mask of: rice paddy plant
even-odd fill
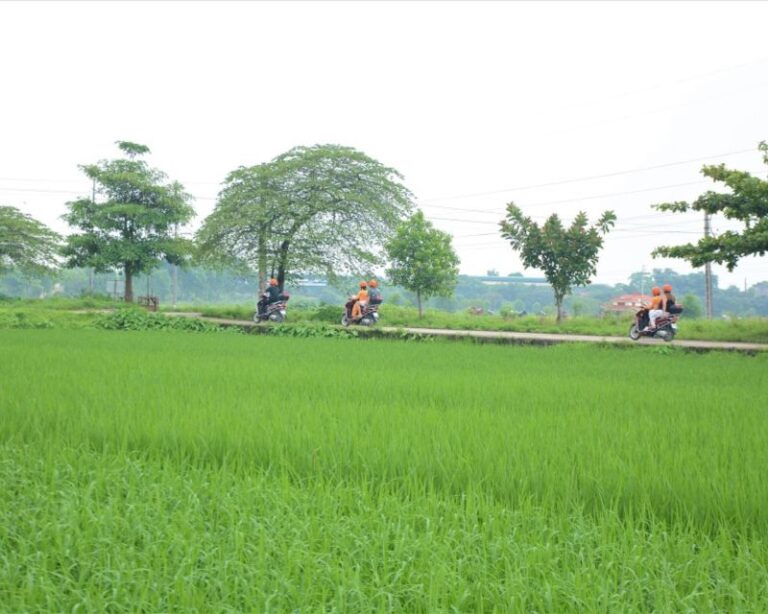
[[[764,611],[768,605],[768,520],[766,391],[766,356],[655,354],[644,351],[570,345],[545,348],[484,346],[461,343],[412,344],[375,341],[64,330],[0,330],[0,602],[13,611],[60,610],[385,611]]]

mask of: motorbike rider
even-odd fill
[[[661,317],[666,309],[666,297],[662,295],[660,287],[652,287],[652,299],[648,307],[649,325],[643,330],[647,331],[655,328],[655,322],[657,318]]]
[[[369,301],[372,305],[377,304],[381,302],[381,293],[378,288],[378,284],[376,279],[371,279],[368,283],[368,293]]]
[[[672,288],[671,284],[664,284],[663,289],[664,295],[666,299],[666,311],[671,314],[677,314],[682,313],[683,309],[682,305],[676,303],[676,298],[672,292]]]
[[[260,315],[264,313],[269,305],[280,301],[282,292],[279,288],[277,279],[271,278],[268,286],[262,294],[262,299],[257,303]]]
[[[366,281],[360,281],[359,286],[360,290],[357,294],[350,298],[354,300],[352,308],[351,316],[353,320],[360,318],[362,312],[362,308],[367,304],[369,297]]]

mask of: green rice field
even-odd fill
[[[768,355],[691,354],[666,346],[619,349],[575,344],[543,347],[181,333],[51,329],[0,331],[0,611],[22,612],[767,612],[768,602]]]

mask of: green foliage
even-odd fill
[[[662,246],[653,251],[654,256],[686,259],[694,268],[713,262],[726,265],[730,272],[735,268],[740,258],[751,255],[764,255],[768,249],[768,180],[757,178],[749,173],[726,168],[724,164],[702,166],[702,175],[724,184],[730,191],[724,194],[708,191],[691,203],[681,201],[654,205],[658,210],[676,212],[699,211],[710,215],[721,214],[727,219],[741,221],[744,225],[743,232],[726,231],[718,236],[704,237],[695,244],[690,243],[678,246]],[[762,153],[764,162],[768,165],[768,143],[762,141],[757,148]]]
[[[142,309],[129,307],[116,310],[111,313],[102,315],[96,322],[97,327],[109,330],[128,330],[135,331],[158,330],[167,330],[210,333],[215,332],[230,332],[239,333],[243,331],[238,327],[223,327],[196,318],[176,317],[169,317],[158,313],[146,311]]]
[[[340,321],[343,310],[343,306],[329,305],[321,305],[309,312],[308,319],[323,322],[332,323],[336,324]]]
[[[507,206],[507,217],[500,224],[502,237],[508,240],[514,250],[520,252],[521,261],[526,268],[532,268],[542,270],[554,291],[558,322],[562,317],[562,303],[565,296],[570,293],[573,287],[589,284],[591,276],[595,274],[599,251],[603,244],[602,235],[606,234],[615,223],[616,217],[612,211],[604,212],[594,227],[588,227],[588,221],[585,213],[579,211],[569,228],[565,228],[556,213],[552,214],[540,228],[530,217],[524,216],[520,208],[511,202]]]
[[[457,282],[459,260],[451,244],[451,238],[449,234],[436,229],[424,216],[423,212],[418,211],[411,218],[399,225],[394,236],[386,245],[387,254],[391,261],[391,266],[387,270],[387,274],[392,284],[400,286],[415,292],[420,316],[422,315],[422,298],[428,298],[432,296],[450,296]]]
[[[680,305],[683,305],[685,317],[693,319],[701,318],[704,314],[704,309],[699,298],[691,293],[689,293],[684,296]]]
[[[96,317],[96,314],[78,313],[71,313],[60,310],[32,307],[20,301],[16,301],[6,306],[0,302],[0,329],[49,329],[54,328],[79,329],[92,327]]]
[[[249,305],[218,305],[216,306],[210,306],[202,307],[196,310],[191,311],[198,311],[204,316],[226,319],[244,320],[251,321],[256,307]]]
[[[51,269],[57,265],[57,258],[60,248],[61,237],[43,224],[14,207],[6,206],[0,206],[0,274],[13,268],[18,268],[23,271],[34,274],[43,272]]]
[[[332,326],[322,323],[307,323],[303,324],[279,324],[266,328],[267,334],[280,337],[323,338],[353,338],[358,336],[358,330],[354,329],[343,328],[339,326]]]
[[[378,246],[389,237],[399,220],[411,210],[411,193],[399,182],[402,178],[396,171],[352,148],[335,145],[317,145],[312,147],[296,147],[265,164],[237,169],[228,175],[213,213],[205,221],[197,235],[201,260],[220,265],[231,264],[243,270],[257,271],[262,282],[269,276],[277,278],[280,288],[293,271],[321,271],[333,276],[345,272],[364,273],[380,261]]]
[[[30,313],[26,311],[14,311],[2,310],[0,313],[0,329],[45,329],[54,327],[53,322],[49,319],[34,312]]]
[[[134,275],[152,269],[164,259],[175,264],[183,263],[191,248],[190,242],[177,236],[176,229],[194,217],[194,210],[188,203],[191,197],[183,191],[183,186],[177,182],[165,183],[166,175],[134,157],[149,151],[145,146],[124,142],[118,142],[121,149],[128,154],[129,159],[118,159],[80,167],[94,183],[97,194],[103,197],[102,203],[85,197],[66,204],[69,212],[63,216],[69,225],[81,231],[68,236],[64,251],[70,267],[91,267],[100,272],[121,268],[125,275],[125,299],[130,303],[133,299],[132,279]]]

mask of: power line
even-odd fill
[[[586,181],[597,179],[653,170],[716,158],[732,156],[747,153],[754,152],[755,148],[746,149],[684,160],[637,168],[595,175],[572,178],[537,184],[532,184],[492,191],[435,198],[424,199],[423,203],[438,202],[498,194],[509,192],[520,191]]]
[[[653,191],[657,190],[709,183],[711,182],[707,180],[699,180],[692,182],[686,182],[675,184],[670,184],[656,187],[633,190],[595,195],[571,199],[565,199],[526,204],[526,207],[534,207],[575,202],[626,195]],[[483,211],[492,212],[491,210],[481,210]]]

